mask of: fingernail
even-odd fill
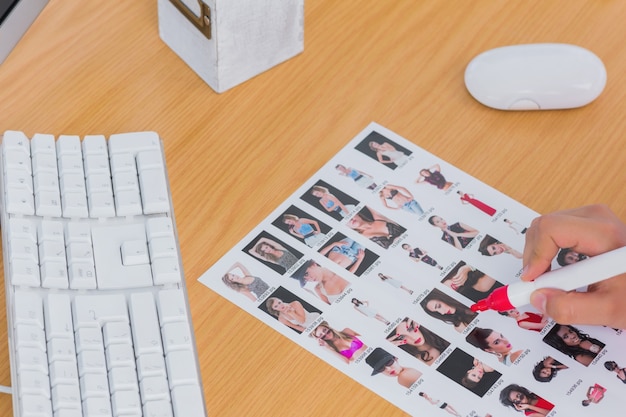
[[[522,277],[522,278],[527,274],[529,266],[527,265],[523,267],[521,273],[520,277]]]
[[[532,305],[542,313],[546,313],[546,306],[547,298],[544,293],[538,292],[534,292],[531,296],[530,300]]]

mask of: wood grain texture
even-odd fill
[[[220,95],[212,91],[158,38],[156,1],[79,2],[52,0],[0,69],[0,130],[15,129],[26,133],[103,134],[143,130],[156,130],[164,140],[180,242],[199,351],[207,405],[211,416],[398,416],[404,413],[243,312],[197,282],[197,278],[369,122],[376,121],[541,213],[598,202],[608,204],[626,221],[625,175],[626,85],[621,78],[626,72],[626,2],[573,0],[565,2],[533,0],[513,2],[479,0],[459,2],[433,0],[384,2],[377,0],[348,1],[316,0],[305,3],[305,48],[304,53]],[[462,83],[465,66],[478,53],[497,46],[535,42],[566,42],[589,48],[605,62],[608,78],[606,89],[592,105],[575,110],[540,112],[505,112],[488,109],[472,99]],[[0,339],[7,339],[3,287],[0,302]],[[0,416],[11,416],[11,399],[0,395]],[[10,384],[9,365],[0,368],[0,384]],[[8,364],[7,347],[0,347],[0,363]]]

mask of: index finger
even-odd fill
[[[570,248],[574,251],[588,255],[595,255],[618,247],[619,233],[615,233],[616,217],[604,206],[595,205],[552,213],[534,219],[526,234],[526,242],[523,257],[524,272],[522,276],[522,280],[531,281],[550,268],[551,262],[561,248]]]

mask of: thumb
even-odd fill
[[[588,292],[578,292],[574,291],[568,292],[556,289],[548,288],[535,290],[531,295],[531,304],[540,311],[546,314],[555,321],[560,324],[597,325],[605,325],[611,318],[607,317],[608,311],[603,311],[603,306],[607,305],[606,295],[600,293]]]

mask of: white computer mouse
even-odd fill
[[[595,54],[584,48],[575,45],[554,43],[539,43],[507,46],[489,50],[475,57],[468,65],[465,72],[465,85],[472,96],[481,103],[489,107],[504,110],[532,110],[565,109],[580,107],[588,104],[597,98],[604,89],[606,82],[606,70],[603,63]]]

